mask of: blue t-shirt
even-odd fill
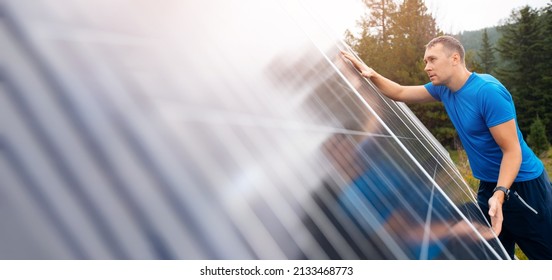
[[[506,122],[516,118],[516,113],[511,94],[500,82],[491,75],[472,73],[469,78],[460,90],[453,92],[445,86],[436,86],[431,83],[426,84],[425,87],[434,98],[442,102],[457,132],[467,154],[474,177],[482,181],[493,182],[498,181],[499,171],[503,153],[490,132],[489,128]],[[541,175],[544,170],[543,164],[525,142],[516,121],[516,127],[522,153],[522,163],[515,182],[525,181],[534,179]]]

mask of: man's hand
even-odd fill
[[[491,224],[492,228],[496,235],[499,235],[501,231],[504,218],[503,217],[502,206],[504,199],[503,193],[501,192],[495,192],[488,202],[489,207],[489,211],[488,213],[491,219]]]
[[[363,77],[370,78],[376,75],[376,72],[358,59],[350,53],[341,50],[341,54],[352,63],[354,67],[358,70]]]
[[[408,103],[432,102],[436,101],[426,88],[424,85],[410,86],[403,86],[388,79],[378,73],[358,59],[352,54],[345,51],[340,51],[344,59],[349,60],[362,76],[369,79],[384,95],[393,100]]]

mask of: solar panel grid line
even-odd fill
[[[420,260],[427,260],[429,255],[428,251],[429,243],[431,228],[430,226],[431,222],[431,218],[433,202],[435,188],[433,187],[432,187],[430,195],[430,199],[428,204],[429,206],[426,216],[425,223],[425,229],[424,234],[422,240],[422,248],[425,248],[421,251],[421,255],[419,257]]]
[[[430,133],[427,131],[423,131],[420,127],[421,122],[417,125],[414,124],[414,122],[417,118],[413,117],[412,113],[403,103],[404,107],[399,106],[400,109],[403,109],[403,112],[408,113],[406,118],[401,118],[401,120],[409,120],[413,126],[407,125],[408,129],[412,128],[417,129],[420,135],[415,137],[421,141],[426,141],[427,145],[420,145],[424,148],[426,148],[427,154],[435,155],[439,155],[441,160],[437,160],[438,164],[444,163],[453,168],[453,164],[449,157],[443,154],[442,146],[433,139],[429,137]],[[463,182],[461,175],[457,172],[454,174],[448,174],[453,178],[457,180],[460,179],[462,184]],[[469,190],[464,183],[463,187],[459,188],[461,190]],[[443,167],[447,174],[449,169]],[[429,147],[433,147],[433,151],[429,150]],[[458,171],[456,168],[452,169]],[[408,109],[408,111],[405,110]],[[410,113],[407,112],[410,111]]]
[[[53,209],[37,209],[42,207],[40,198],[33,190],[32,182],[21,177],[26,175],[18,172],[22,171],[14,164],[5,161],[14,159],[9,153],[12,151],[3,151],[0,155],[0,166],[3,170],[0,173],[3,177],[0,181],[1,185],[0,190],[2,197],[2,212],[0,212],[0,219],[2,222],[3,228],[0,236],[3,241],[0,245],[0,259],[4,260],[12,258],[23,259],[21,260],[33,258],[27,254],[29,248],[34,248],[36,257],[39,258],[49,254],[45,252],[55,251],[58,254],[67,257],[74,257],[78,255],[78,245],[73,247],[75,239],[68,240],[65,244],[61,239],[67,233],[63,228],[52,228],[58,226],[64,226],[61,224],[56,224],[56,216],[50,212],[45,212]],[[37,241],[37,231],[32,231],[33,228],[41,228],[41,237],[52,239],[51,244],[41,244]],[[21,207],[25,207],[26,211],[14,211],[14,205]],[[21,240],[29,240],[23,245],[19,244]],[[28,223],[23,221],[33,222],[32,226]]]
[[[314,99],[316,100],[317,104],[319,104],[324,111],[326,111],[331,112],[325,104],[326,103],[322,101],[315,95]],[[338,175],[340,171],[336,170],[337,171],[337,175],[331,175],[329,176],[334,177],[334,180],[337,180],[342,182],[342,184],[346,184],[347,183],[345,179],[341,176]],[[353,143],[357,142],[349,136],[347,135],[354,135],[351,133],[347,133],[345,134],[344,135],[345,139],[349,138],[349,140]],[[339,122],[332,114],[330,118],[331,119],[336,123],[340,123]],[[354,162],[349,162],[350,166],[352,166],[352,168],[356,168],[356,164],[352,163]],[[338,188],[333,191],[335,192],[339,192],[344,191],[340,188]],[[364,133],[355,133],[355,135],[361,135]],[[373,135],[373,134],[370,136],[380,136],[378,135]],[[321,191],[317,193],[326,193]],[[325,202],[328,203],[332,203],[330,202]],[[328,173],[332,174],[332,172]],[[342,167],[345,168],[347,167]],[[362,243],[357,243],[360,244]]]
[[[402,260],[409,259],[411,258],[404,252],[404,248],[398,244],[397,240],[384,229],[380,226],[374,223],[370,223],[370,221],[377,221],[382,218],[377,216],[373,213],[378,213],[379,209],[374,208],[374,207],[358,190],[354,190],[354,193],[347,192],[344,197],[350,202],[358,217],[363,217],[361,225],[366,231],[370,231],[374,230],[376,235],[380,238],[385,245],[392,253],[394,259],[398,259]]]
[[[408,120],[419,123],[419,125],[414,125],[414,127],[418,127],[423,139],[427,139],[429,145],[422,145],[422,147],[426,147],[430,146],[435,148],[432,150],[436,153],[433,153],[428,149],[429,154],[434,154],[441,155],[439,163],[445,163],[445,166],[440,165],[453,181],[457,187],[456,190],[461,191],[465,197],[472,199],[470,200],[476,202],[474,192],[469,188],[457,169],[452,162],[449,156],[444,156],[442,149],[442,145],[439,149],[440,144],[435,140],[423,125],[420,126],[420,122],[417,118],[413,117],[409,117]],[[413,114],[403,102],[401,108],[409,115]],[[446,185],[447,189],[451,190],[455,186]]]
[[[44,158],[48,156],[41,148],[40,139],[33,136],[31,131],[28,131],[33,121],[29,116],[17,109],[7,97],[17,93],[8,93],[3,91],[4,102],[2,102],[3,110],[3,120],[8,122],[2,127],[7,129],[4,140],[7,156],[12,159],[18,174],[26,174],[21,179],[29,184],[29,187],[23,189],[33,190],[30,191],[35,199],[40,201],[39,205],[47,207],[44,211],[54,220],[53,223],[60,226],[61,230],[63,230],[74,227],[75,221],[83,221],[82,207],[76,205],[71,198],[71,193],[64,184],[62,179],[55,169],[51,169],[51,160]],[[92,244],[101,248],[94,236],[88,234],[84,234],[77,237],[68,238],[69,242],[74,239],[82,240],[85,236],[90,238],[88,244]],[[65,205],[61,205],[55,202],[54,196],[59,196],[71,199]],[[23,167],[32,165],[40,167],[28,170]],[[84,228],[88,228],[91,233],[95,230],[84,225],[80,225]],[[48,192],[41,192],[42,189],[48,189]],[[46,182],[49,182],[54,185],[47,185]],[[0,75],[2,80],[4,75]],[[73,223],[69,222],[73,218]],[[9,142],[17,144],[9,144]]]
[[[107,170],[107,175],[106,177],[112,180],[119,180],[113,176],[118,176],[110,171],[112,170],[110,169],[104,169],[104,171]],[[91,148],[95,150],[99,152],[100,147],[96,145]],[[87,135],[87,130],[81,132],[81,135]],[[119,187],[123,187],[121,182],[115,182],[116,185],[119,184]],[[101,153],[91,152],[96,156],[101,155]],[[82,121],[79,125],[75,125],[78,127],[82,127]],[[78,117],[75,116],[75,118],[71,118],[74,120],[80,118],[80,116]],[[139,212],[130,212],[134,214],[139,214]],[[70,105],[65,105],[70,108],[74,108]],[[125,201],[125,199],[123,196],[123,201]],[[78,112],[74,114],[78,115]],[[90,141],[90,138],[86,139]],[[90,157],[94,159],[94,156]],[[101,163],[99,166],[103,166]],[[107,223],[110,220],[106,220]],[[129,202],[132,203],[132,201]],[[128,204],[128,199],[127,202]]]
[[[125,108],[126,111],[135,116],[134,123],[125,122],[125,118],[121,116],[117,116],[121,109],[110,108],[110,112],[114,115],[113,123],[129,142],[129,146],[133,148],[134,154],[139,156],[142,159],[138,162],[146,163],[144,167],[151,175],[156,182],[153,184],[158,186],[168,205],[173,208],[172,212],[180,216],[180,220],[185,221],[190,219],[182,219],[184,215],[180,205],[182,202],[174,194],[171,190],[177,188],[178,183],[168,183],[166,178],[170,178],[167,173],[157,168],[158,164],[151,164],[152,160],[158,156],[152,156],[159,153],[158,151],[154,153],[148,151],[148,149],[155,148],[155,144],[146,146],[136,139],[143,139],[147,136],[148,132],[144,133],[139,137],[134,131],[141,130],[149,130],[160,125],[151,123],[151,127],[142,125],[149,122],[145,119],[138,121],[139,112],[133,112],[134,105],[131,100],[124,100],[125,94],[112,94],[123,89],[116,89],[120,86],[114,84],[117,80],[106,81],[104,77],[116,77],[116,73],[110,73],[96,82],[99,84],[105,84],[106,89],[99,92],[110,92],[109,96],[97,95],[99,99],[105,99],[100,102],[107,108],[112,107],[110,104],[116,104],[120,108]],[[97,56],[94,60],[95,55],[87,54],[94,61],[101,61]],[[161,227],[167,228],[171,223],[166,223]],[[141,128],[134,128],[138,123]],[[173,239],[172,244],[179,243]],[[203,243],[204,248],[209,244]],[[170,138],[171,134],[166,136]],[[171,229],[169,232],[175,231]],[[178,250],[181,247],[177,246]]]
[[[420,136],[424,137],[427,136],[422,133],[423,132],[416,133],[417,127],[413,124],[412,119],[416,117],[415,116],[407,114],[400,114],[400,112],[404,113],[404,111],[402,110],[398,110],[396,109],[400,109],[399,103],[397,102],[393,102],[392,101],[382,97],[383,101],[387,104],[389,105],[389,107],[394,114],[399,116],[403,116],[402,118],[398,118],[404,125],[408,130],[412,136],[409,138],[414,139],[418,139],[416,140],[420,141],[425,138],[420,138]],[[432,153],[427,150],[428,152],[427,154],[430,155],[434,156],[434,153]],[[421,145],[422,147],[427,149],[428,148],[426,145]],[[440,144],[436,143],[438,147]],[[407,121],[411,121],[408,124]]]
[[[194,148],[202,146],[203,142],[195,137],[191,137],[183,139],[191,149],[187,150],[188,158],[197,165],[199,172],[203,172],[202,176],[205,180],[207,184],[203,187],[210,188],[217,197],[217,201],[220,201],[223,208],[229,214],[230,218],[244,238],[248,242],[258,258],[263,259],[284,259],[285,255],[281,250],[272,236],[266,229],[263,224],[254,213],[245,197],[237,195],[231,197],[233,201],[229,201],[229,197],[225,196],[225,193],[220,191],[220,186],[225,186],[228,182],[232,182],[232,178],[219,169],[219,164],[216,160],[216,157],[207,156],[204,152]],[[208,169],[209,173],[205,173]]]
[[[327,219],[324,215],[320,215],[322,211],[312,199],[310,193],[318,190],[313,190],[313,182],[309,182],[309,178],[317,178],[309,174],[316,174],[315,169],[310,167],[313,163],[310,161],[305,164],[300,164],[304,169],[300,172],[294,171],[298,183],[294,184],[293,181],[286,182],[282,182],[281,186],[286,186],[285,190],[288,194],[288,196],[293,195],[304,198],[299,205],[302,209],[301,212],[305,212],[300,216],[308,216],[327,237],[328,241],[335,244],[331,245],[338,250],[344,258],[358,258],[358,256],[352,255],[349,246],[345,244],[336,230]],[[293,145],[296,141],[291,140],[286,142],[286,146]],[[288,176],[277,176],[280,178],[288,178]],[[294,154],[286,153],[290,155],[284,157],[288,158]],[[294,151],[289,148],[290,153]],[[279,182],[279,179],[274,181]],[[298,193],[302,193],[299,196]]]
[[[411,196],[407,198],[405,197],[400,197],[401,203],[407,206],[406,209],[409,209],[410,212],[415,213],[415,209],[411,209],[408,205],[409,205],[409,200],[414,200],[419,199],[425,196],[422,192],[413,189],[413,193],[419,195],[419,197]],[[403,172],[400,167],[396,166],[395,170],[399,170],[399,174],[403,173],[402,177],[409,178],[407,179],[403,179],[402,182],[408,182],[411,176],[408,174]],[[387,180],[382,182],[389,186],[386,187],[390,188],[397,188],[392,181]],[[425,220],[421,217],[413,216],[412,218],[418,221],[419,224],[423,224]],[[383,205],[388,209],[392,209],[397,206],[392,204]],[[414,181],[410,181],[408,185],[415,186],[419,186]],[[384,173],[378,171],[380,177],[385,176]],[[431,204],[429,204],[430,208],[426,211],[431,211]],[[438,219],[443,219],[440,215],[436,215],[440,218]],[[381,149],[385,151],[387,149]],[[374,192],[377,190],[375,188]],[[377,169],[377,166],[374,168]]]
[[[375,96],[379,97],[379,99],[387,106],[383,107],[379,106],[379,103],[375,103],[373,107],[375,109],[373,110],[385,108],[391,110],[395,115],[399,116],[403,116],[406,118],[396,118],[401,122],[409,129],[409,131],[413,132],[412,129],[418,129],[418,126],[413,126],[415,127],[410,126],[406,123],[407,119],[411,123],[416,119],[417,119],[404,103],[400,102],[395,102],[384,96],[379,91],[373,84],[370,80],[362,78],[362,81],[365,81],[362,86],[368,85],[371,89],[377,93]],[[341,41],[340,40],[340,44],[345,48],[350,50],[350,49],[345,42]],[[439,143],[435,142],[437,147],[441,146],[442,147]],[[418,125],[424,126],[422,125],[418,119]],[[404,113],[400,115],[398,112]],[[425,133],[420,133],[425,136]],[[397,110],[397,108],[401,109],[403,110]],[[425,129],[426,133],[429,132]],[[367,97],[364,94],[363,97]],[[417,136],[416,139],[420,139]]]
[[[359,173],[363,170],[358,170],[358,164],[353,161],[352,154],[349,155],[345,157],[345,161],[338,165],[341,170],[340,170],[336,170],[337,166],[336,165],[332,165],[334,169],[333,172],[329,172],[330,177],[333,181],[337,182],[337,186],[333,190],[334,193],[339,193],[343,192],[345,187],[350,183],[348,178],[352,175],[343,175],[342,170],[347,169],[353,169],[355,173]],[[343,140],[352,144],[356,143],[359,140],[352,139],[351,136],[344,135]],[[340,149],[336,147],[336,151],[340,152]],[[341,220],[346,220],[351,218],[344,218]],[[374,219],[366,221],[376,221]],[[377,227],[377,225],[372,225],[372,227]],[[362,244],[362,241],[357,244]],[[359,196],[357,199],[361,199]],[[381,238],[385,239],[386,237]],[[347,152],[351,153],[351,151]]]
[[[86,193],[87,191],[85,187],[86,183],[76,174],[77,170],[73,169],[69,163],[67,155],[61,151],[60,143],[57,143],[52,133],[46,130],[47,125],[40,125],[44,118],[40,118],[31,107],[31,99],[27,99],[25,94],[10,82],[16,79],[10,78],[6,79],[6,84],[12,94],[9,95],[13,103],[26,117],[28,121],[28,125],[34,137],[38,139],[37,143],[41,146],[47,156],[53,160],[53,164],[68,191],[78,200],[84,212],[95,225],[92,229],[96,231],[103,241],[111,245],[112,251],[116,257],[122,258],[126,255],[117,241],[112,229],[105,221],[97,203],[90,198]]]
[[[133,135],[127,131],[121,129],[130,143],[137,156],[141,159],[141,162],[151,175],[154,182],[154,186],[158,187],[163,193],[164,199],[173,212],[178,218],[175,222],[164,222],[155,226],[168,232],[174,225],[179,225],[179,230],[175,229],[170,230],[178,232],[181,230],[189,233],[184,235],[189,237],[185,238],[175,236],[169,239],[175,252],[174,258],[186,258],[195,256],[198,257],[202,256],[201,251],[204,251],[205,255],[215,258],[218,256],[222,258],[226,254],[219,252],[215,252],[221,250],[209,249],[217,243],[212,239],[208,243],[206,240],[206,231],[199,231],[201,224],[194,216],[188,214],[194,212],[192,202],[184,200],[182,195],[178,195],[173,191],[179,184],[189,185],[193,184],[191,180],[182,175],[178,183],[174,181],[173,175],[177,173],[169,168],[160,171],[159,167],[162,166],[161,161],[174,162],[171,158],[162,160],[159,149],[155,150],[156,157],[150,155],[155,152],[148,149],[152,146],[144,146],[139,143],[134,143],[138,139],[144,139]],[[212,212],[206,209],[198,216],[209,217]],[[197,247],[199,243],[202,250],[191,250],[190,248]],[[199,199],[200,195],[196,195],[195,198]],[[158,216],[154,214],[149,214],[153,217]],[[182,248],[186,248],[185,252]],[[175,163],[176,166],[180,165]]]
[[[330,180],[334,180],[340,183],[332,182],[328,185],[333,189],[325,191],[317,191],[313,193],[313,196],[321,199],[321,204],[327,207],[327,214],[333,216],[335,220],[334,222],[337,227],[343,228],[345,232],[341,234],[348,236],[350,241],[348,241],[351,245],[353,249],[360,258],[379,258],[377,257],[370,257],[375,252],[369,252],[370,248],[363,248],[362,244],[366,244],[366,236],[362,229],[359,229],[353,220],[340,208],[335,206],[335,193],[343,191],[338,185],[348,183],[339,176],[329,176]],[[330,258],[339,258],[336,251],[333,255],[330,253]],[[333,248],[325,247],[324,247],[326,251],[332,251]],[[328,170],[331,175],[332,170]],[[334,183],[338,186],[336,186],[331,183]]]
[[[177,138],[169,133],[170,129],[160,119],[158,124],[149,128],[159,130],[154,133],[150,130],[137,130],[127,136],[132,140],[140,139],[146,147],[157,146],[155,151],[139,151],[146,148],[137,148],[138,153],[143,157],[150,158],[145,162],[151,162],[148,168],[157,169],[159,174],[163,173],[165,179],[170,186],[172,195],[169,199],[173,204],[180,200],[186,201],[179,207],[175,207],[188,229],[194,232],[193,242],[201,244],[207,255],[195,254],[188,252],[188,246],[184,247],[185,258],[219,258],[226,259],[239,256],[243,258],[251,256],[251,252],[243,251],[239,248],[225,248],[230,244],[239,244],[240,241],[235,241],[230,229],[234,225],[228,225],[226,221],[231,220],[224,209],[220,207],[223,202],[214,198],[219,195],[208,188],[198,187],[204,184],[195,179],[202,174],[195,173],[185,166],[189,166],[185,159],[191,154],[185,151],[185,147],[181,147],[188,141],[177,143]],[[203,224],[201,219],[219,221],[213,225]],[[227,233],[222,237],[217,234],[221,230]],[[143,119],[138,123],[147,123],[148,119]],[[219,247],[207,250],[218,243]],[[166,145],[156,146],[160,142],[166,143]],[[213,228],[214,225],[220,227],[219,231]],[[197,207],[200,205],[209,205],[209,207]],[[151,136],[159,134],[159,138]],[[182,190],[183,185],[188,187]],[[186,209],[182,209],[184,205]]]
[[[445,163],[454,168],[454,163],[453,163],[447,150],[443,146],[423,124],[415,115],[406,104],[401,102],[397,102],[396,104],[399,110],[407,117],[405,121],[409,121],[412,125],[411,127],[421,135],[424,140],[433,148]]]
[[[173,136],[169,134],[168,133],[167,138],[172,138]],[[179,145],[170,145],[173,147],[177,147]],[[210,242],[216,243],[217,243],[217,242],[213,240]],[[148,135],[144,135],[142,136],[146,136]],[[161,123],[160,124],[163,122],[161,121],[160,121]],[[151,114],[152,113],[148,114],[151,115]],[[154,140],[153,144],[155,142]],[[156,126],[155,124],[154,126]],[[139,136],[138,138],[140,138]],[[174,169],[173,167],[172,169]],[[198,227],[200,227],[199,225]],[[159,165],[159,162],[158,163]]]
[[[19,206],[24,205],[20,200],[13,198],[14,194],[7,192],[16,190],[31,201],[28,206],[25,214],[19,214],[24,217],[10,217],[11,220],[26,219],[32,219],[27,215],[34,215],[30,213],[36,213],[36,219],[41,222],[34,223],[35,227],[40,227],[40,234],[44,237],[50,237],[50,244],[55,244],[59,246],[52,245],[53,249],[66,258],[90,258],[89,254],[71,229],[42,190],[41,184],[37,182],[25,167],[25,165],[6,140],[0,139],[2,147],[2,160],[10,162],[2,167],[2,186],[9,191],[2,190],[2,197],[13,202],[17,201]],[[27,255],[26,252],[16,247],[12,250],[3,249],[0,255],[0,259],[8,259],[12,258],[12,254],[18,256],[19,259],[36,258],[39,256]],[[18,177],[10,182],[9,177]],[[4,219],[3,224],[7,226],[9,223]],[[1,247],[11,247],[4,243]],[[48,257],[48,253],[45,253],[41,256]],[[39,225],[42,221],[46,226]],[[20,182],[15,184],[14,180]]]
[[[261,142],[265,142],[263,141],[258,141]],[[285,177],[284,175],[283,177]],[[267,140],[268,140],[268,139],[267,138]],[[287,185],[287,184],[286,183],[286,185]]]
[[[345,134],[355,136],[377,137],[384,138],[389,138],[392,136],[367,131],[346,129],[333,126],[328,126],[312,124],[290,120],[284,120],[273,118],[265,118],[247,114],[238,114],[230,112],[213,111],[207,110],[198,112],[191,107],[177,117],[169,116],[162,116],[172,121],[186,123],[203,123],[211,125],[219,125],[226,124],[234,126],[254,128],[268,128],[280,130],[300,132],[307,132],[326,135],[337,134]]]
[[[348,113],[351,118],[348,119],[348,121],[354,121],[355,125],[356,126],[361,129],[366,130],[370,129],[369,126],[377,126],[377,124],[373,124],[373,121],[371,120],[373,117],[363,110],[358,110],[360,111],[362,115],[357,114],[351,110],[351,107],[343,101],[343,99],[336,96],[335,97],[335,101],[336,99],[341,104],[344,109],[344,111]],[[354,105],[358,104],[353,97],[354,96],[347,96],[348,99],[352,100]],[[363,117],[367,120],[363,121],[361,120],[360,117]],[[334,95],[337,93],[332,89],[331,91]],[[360,107],[356,106],[354,108],[361,109]],[[346,125],[348,124],[343,124]]]
[[[329,109],[325,104],[325,102],[318,98],[317,99],[318,95],[314,95],[315,98],[314,98],[317,102],[323,109],[323,110],[327,110],[329,112],[333,111]],[[336,121],[334,116],[330,114],[331,118],[332,119],[338,123],[340,122],[338,121]],[[350,164],[353,168],[357,168],[354,166],[356,166],[355,164],[350,162]],[[351,137],[346,135],[345,135],[345,139]],[[342,100],[340,99],[342,98],[337,98],[338,101]],[[336,93],[333,91],[329,91],[331,92],[334,94]],[[357,118],[357,123],[361,123],[358,120]],[[378,135],[373,135],[372,133],[372,136],[380,136]],[[343,190],[339,189],[338,192]],[[352,142],[355,142],[355,140],[352,140]],[[348,109],[346,110],[350,112]],[[355,117],[354,115],[353,113],[353,117]],[[336,99],[331,99],[334,100]]]
[[[419,165],[419,163],[418,162],[402,144],[398,139],[394,132],[390,130],[388,126],[383,122],[377,113],[373,111],[372,107],[366,102],[354,87],[350,84],[349,85],[353,90],[353,91],[358,98],[366,107],[376,118],[378,121],[389,133],[403,148],[404,149],[406,154],[410,156],[413,161]],[[319,49],[319,50],[324,56],[329,63],[341,77],[343,80],[347,81],[347,79],[342,75],[340,71],[331,61],[327,56],[325,56],[323,51]],[[419,166],[421,170],[422,169],[425,173],[425,169],[423,167]],[[312,43],[316,45],[315,41]],[[426,176],[430,177],[430,176],[426,174]]]
[[[450,175],[450,178],[453,178],[459,188],[456,189],[463,191],[466,196],[472,198],[471,200],[475,202],[475,197],[473,192],[471,192],[458,170],[454,165],[449,156],[444,154],[445,152],[441,144],[437,142],[437,141],[419,120],[414,116],[412,111],[403,103],[397,101],[398,108],[402,110],[408,117],[406,118],[401,118],[401,120],[408,120],[414,125],[409,127],[413,127],[417,129],[422,137],[423,138],[417,138],[421,141],[426,140],[429,145],[421,145],[425,148],[430,147],[434,147],[433,151],[437,153],[433,153],[428,149],[429,154],[435,155],[440,155],[440,161],[437,162],[441,163],[444,162],[448,168],[443,169]],[[453,174],[449,173],[449,170],[454,170]]]
[[[304,185],[293,176],[291,170],[285,170],[283,175],[277,173],[282,169],[289,169],[277,163],[283,161],[281,149],[279,155],[272,156],[265,162],[258,164],[267,168],[263,171],[271,174],[271,171],[276,173],[272,180],[264,182],[264,185],[260,186],[254,183],[249,186],[256,188],[256,193],[259,194],[275,215],[280,220],[286,231],[292,232],[291,225],[295,224],[298,225],[301,223],[291,205],[286,200],[281,193],[281,189],[285,188],[290,185],[299,186]],[[221,132],[220,139],[224,139],[232,148],[227,151],[234,153],[233,156],[237,158],[248,154],[250,149],[245,148],[241,140],[236,138],[230,130],[224,136]],[[311,252],[315,248],[301,248],[303,252],[312,258],[322,254],[322,250]],[[300,197],[304,197],[307,195],[304,192],[300,193],[298,192],[303,191],[301,187],[296,187],[293,192]],[[273,161],[270,159],[279,160],[275,162],[280,166],[271,166]],[[248,159],[251,162],[259,161],[252,156]],[[300,247],[304,245],[303,243],[296,241],[296,244]],[[289,178],[290,182],[280,181]],[[279,150],[274,144],[272,146]],[[214,130],[218,133],[221,130]],[[294,238],[293,234],[289,235]]]
[[[147,155],[147,148],[143,146],[134,138],[129,135],[129,130],[132,130],[134,125],[129,123],[125,123],[116,115],[110,116],[110,122],[118,132],[120,138],[124,139],[124,144],[131,152],[132,158],[125,159],[125,157],[120,155],[109,160],[113,163],[107,165],[114,169],[117,174],[122,178],[126,178],[126,182],[122,183],[119,187],[124,187],[122,195],[129,196],[133,208],[132,212],[136,214],[138,222],[143,227],[143,232],[147,234],[146,238],[151,239],[151,244],[155,244],[151,250],[157,254],[155,258],[168,259],[177,258],[176,252],[168,252],[179,247],[174,245],[178,244],[177,240],[187,240],[169,236],[181,231],[186,232],[186,225],[182,223],[181,217],[175,217],[182,212],[173,207],[181,202],[173,202],[171,194],[167,192],[167,182],[159,172],[150,161]],[[113,147],[105,147],[106,151],[106,155],[118,155],[108,150],[117,147],[112,144]],[[163,242],[170,242],[174,244],[170,250]],[[148,207],[142,206],[143,210],[138,208],[146,202],[147,200]],[[117,170],[119,166],[124,166],[124,169]],[[163,219],[154,218],[159,216],[163,217]],[[111,89],[110,93],[114,93]]]
[[[326,200],[322,200],[321,207],[328,210],[335,216],[340,214],[335,212],[338,210],[332,208],[332,203],[336,203],[334,200],[328,199],[331,195],[323,190],[315,190],[314,193],[319,196],[326,197]],[[338,223],[334,226],[349,229],[348,232],[354,231],[355,230],[345,217],[344,219],[332,223]],[[307,215],[313,216],[319,213],[324,213],[319,209],[315,209],[318,211],[311,212],[307,211]],[[357,258],[358,256],[353,257],[341,254],[341,257],[346,259]],[[333,232],[323,233],[324,235],[328,235],[331,237],[326,237],[326,239],[331,239]],[[327,163],[321,162],[322,165],[327,166]],[[332,173],[328,173],[329,176],[333,178]],[[342,179],[341,176],[337,175],[338,176]],[[336,177],[334,180],[338,180]],[[342,191],[340,188],[338,191]],[[359,242],[363,242],[360,239]]]

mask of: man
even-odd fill
[[[509,254],[513,259],[516,242],[529,259],[552,259],[552,189],[543,164],[527,145],[517,125],[515,108],[511,95],[499,81],[490,75],[473,73],[466,68],[464,48],[458,40],[449,36],[440,36],[427,43],[424,59],[426,65],[425,69],[431,82],[425,85],[413,86],[402,86],[382,76],[347,52],[341,52],[365,78],[369,78],[385,95],[394,100],[409,103],[439,101],[443,103],[450,118],[455,127],[468,156],[473,175],[480,180],[478,195],[478,204],[487,213],[493,229]]]

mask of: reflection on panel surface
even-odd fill
[[[0,66],[0,173],[0,259],[435,259],[507,259],[475,203],[473,196],[442,148],[405,106],[385,98],[338,55],[340,49],[348,49],[315,15],[316,5],[307,1],[182,1],[120,0],[68,1],[0,0],[0,38],[4,56]]]

